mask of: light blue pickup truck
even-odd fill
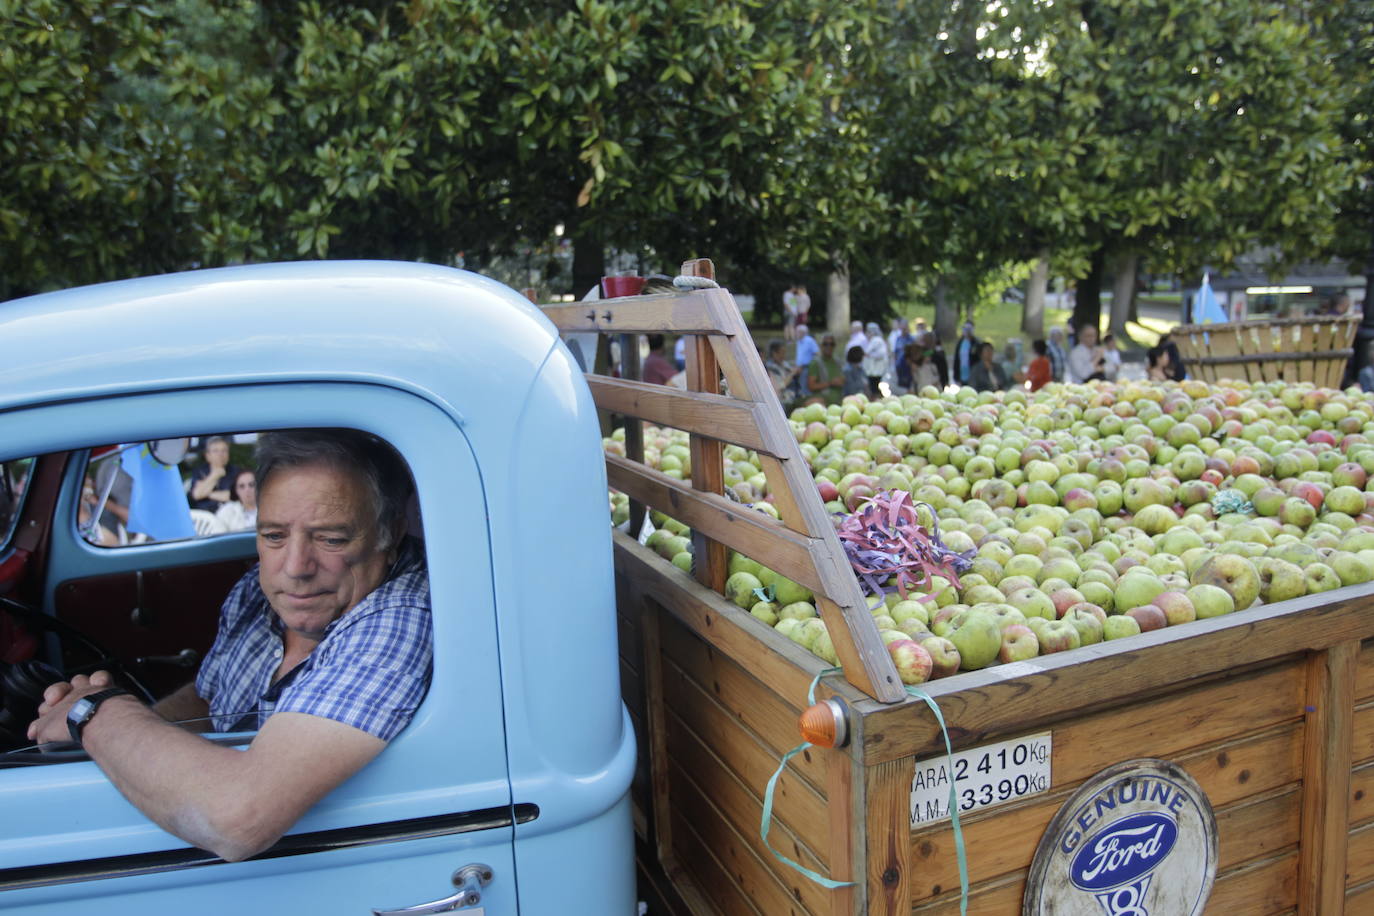
[[[502,285],[456,269],[387,262],[329,262],[202,271],[95,286],[0,303],[0,683],[0,909],[26,913],[301,913],[628,914],[636,911],[630,792],[635,738],[620,695],[606,475],[595,408],[575,359],[539,310]],[[433,679],[413,721],[376,759],[326,797],[266,853],[229,863],[164,832],[129,803],[78,746],[31,748],[24,731],[52,666],[68,675],[110,667],[128,688],[155,698],[190,680],[214,638],[221,601],[257,556],[244,511],[187,510],[195,537],[148,536],[157,507],[140,467],[194,466],[195,452],[212,435],[229,438],[237,463],[251,462],[251,441],[264,430],[347,426],[390,442],[407,463],[417,489],[410,532],[422,538],[429,565],[434,641]],[[239,747],[254,737],[242,731],[214,738]]]

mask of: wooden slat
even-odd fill
[[[1298,843],[1300,803],[1299,792],[1301,745],[1298,726],[1292,725],[1180,755],[1165,747],[1143,753],[1136,745],[1067,764],[1060,760],[1057,734],[1053,772],[1055,789],[1051,794],[967,815],[962,820],[971,881],[980,884],[1029,867],[1037,845],[1053,817],[1085,779],[1118,762],[1137,756],[1160,756],[1173,759],[1195,778],[1218,813],[1219,826],[1226,824],[1264,824],[1264,829],[1252,836],[1247,828],[1224,831],[1220,851],[1222,868]],[[936,898],[958,884],[958,872],[952,829],[947,822],[912,833],[914,902]],[[1131,708],[1138,721],[1155,715],[1148,703]],[[1265,802],[1257,811],[1245,810]],[[1084,731],[1094,727],[1083,722]]]
[[[698,297],[680,292],[600,300],[563,305],[540,306],[544,313],[562,333],[655,333],[694,334],[720,333],[709,312]]]
[[[805,697],[813,678],[828,667],[824,661],[789,640],[664,562],[650,551],[618,532],[613,535],[618,567],[626,570],[639,589],[670,610],[677,619],[727,657],[748,665],[751,672],[772,689],[787,696]],[[828,677],[822,683],[818,696],[838,693],[853,707],[865,696],[838,677]]]
[[[691,435],[689,443],[692,471],[692,485],[699,492],[721,495],[724,491],[723,447],[719,441],[699,435]],[[725,544],[708,536],[706,532],[693,528],[692,535],[694,558],[693,568],[699,582],[718,592],[723,591],[728,574],[728,551]],[[719,367],[712,349],[699,338],[688,338],[686,349],[686,367],[689,389],[717,396],[720,391]]]
[[[709,909],[698,905],[692,908],[700,916],[710,913],[747,914],[754,916],[772,916],[757,907],[747,889],[739,884],[745,876],[733,874],[717,856],[716,851],[694,831],[695,821],[684,811],[673,811],[673,831],[681,837],[679,867],[689,875],[689,885],[694,893],[705,899]],[[674,873],[674,886],[681,888],[684,880]]]
[[[761,799],[768,781],[776,770],[782,755],[772,749],[767,741],[746,725],[733,718],[730,707],[719,703],[679,670],[673,670],[669,695],[676,701],[670,716],[677,730],[670,736],[669,746],[680,750],[684,740],[681,733],[686,730],[711,754],[710,758],[697,753],[693,758],[698,767],[710,766],[744,786],[754,798],[753,811],[761,810]],[[812,784],[818,779],[827,780],[829,762],[822,759],[820,754],[808,751],[808,758],[794,757],[775,785],[774,800],[775,819],[823,865],[828,864],[827,844],[829,833],[826,800]],[[758,821],[755,817],[754,826],[757,833]],[[703,775],[703,782],[713,781]],[[701,705],[690,709],[692,703]]]
[[[730,546],[765,566],[813,590],[820,590],[824,584],[811,557],[822,545],[803,535],[791,531],[769,515],[720,496],[698,492],[691,485],[614,455],[607,455],[607,475],[611,486],[660,510],[691,528]]]
[[[1351,640],[1314,654],[1308,662],[1304,766],[1304,806],[1298,908],[1301,914],[1337,913],[1342,905],[1346,889],[1345,870],[1348,816],[1343,807],[1349,799],[1353,708],[1359,640]]]
[[[735,444],[762,452],[769,452],[769,444],[761,437],[755,417],[754,404],[737,398],[683,390],[668,386],[623,379],[588,375],[586,379],[598,406],[619,414],[640,418],[657,424]]]
[[[755,677],[750,671],[716,651],[675,621],[664,620],[661,632],[665,657],[666,690],[677,702],[696,702],[705,697],[717,704],[753,738],[765,747],[773,768],[781,755],[801,742],[797,719],[806,703],[805,691],[791,698],[778,695]],[[808,750],[789,763],[789,769],[802,777],[817,796],[821,795],[828,780],[824,769],[829,758]],[[706,722],[693,716],[689,720],[710,741],[714,737]],[[700,696],[689,687],[699,688]]]
[[[671,772],[673,802],[677,808],[689,811],[698,834],[724,836],[734,853],[724,857],[732,870],[756,872],[756,881],[774,901],[795,900],[808,912],[824,912],[829,907],[828,892],[775,858],[758,834],[758,819],[763,808],[727,771],[711,761],[702,761],[703,746],[680,732],[673,732]],[[827,870],[777,817],[767,837],[781,853],[820,874]],[[766,912],[775,912],[770,904]]]
[[[1357,661],[1355,697],[1357,701],[1361,701],[1374,698],[1374,642],[1365,641],[1362,645]]]
[[[1207,916],[1267,916],[1293,909],[1296,901],[1297,869],[1298,853],[1290,852],[1219,874],[1203,914]]]
[[[1374,761],[1362,763],[1352,770],[1350,781],[1350,798],[1348,804],[1349,816],[1348,821],[1351,827],[1360,826],[1374,821]]]
[[[1360,914],[1374,913],[1374,882],[1368,882],[1352,887],[1347,893],[1344,912],[1353,916]]]
[[[1351,759],[1354,764],[1374,759],[1374,700],[1367,700],[1355,706],[1352,728]]]
[[[857,916],[866,912],[863,882],[859,879],[864,873],[867,834],[865,812],[858,806],[863,778],[863,765],[841,750],[816,749],[818,753],[827,757],[827,818],[830,828],[830,841],[828,856],[830,878],[842,882],[851,882],[851,886],[837,888],[831,891],[830,916]]]
[[[909,799],[911,783],[911,761],[895,760],[866,767],[863,787],[867,845],[866,880],[868,913],[895,916],[909,912],[911,896],[911,873],[909,832]]]
[[[1014,665],[1005,665],[928,683],[925,690],[940,703],[952,737],[960,747],[984,742],[995,736],[1024,732],[1063,718],[1063,711],[1108,706],[1163,689],[1181,689],[1223,672],[1230,672],[1293,652],[1324,649],[1341,642],[1367,637],[1374,628],[1374,596],[1368,586],[1357,586],[1147,633],[1140,636],[1087,646],[1072,653],[1058,653]],[[929,756],[944,746],[938,728],[930,715],[910,714],[917,701],[899,706],[860,704],[859,712],[867,717],[864,759],[869,763],[906,755]]]
[[[671,868],[676,860],[677,852],[674,841],[667,754],[667,715],[664,695],[665,667],[662,660],[660,625],[664,616],[652,603],[652,599],[646,597],[642,603],[641,627],[643,651],[645,661],[643,673],[646,687],[646,710],[650,768],[651,813],[657,857],[665,868]]]
[[[1352,887],[1374,879],[1374,825],[1366,825],[1349,832],[1347,844],[1347,856],[1344,860],[1347,879],[1346,883]]]

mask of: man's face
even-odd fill
[[[271,606],[287,628],[311,639],[321,639],[328,624],[348,611],[382,583],[390,562],[386,552],[377,549],[378,540],[373,509],[363,481],[355,475],[322,465],[309,465],[275,471],[260,491],[256,539],[260,561],[259,582]]]
[[[1095,346],[1097,342],[1097,337],[1098,333],[1096,329],[1090,326],[1085,326],[1080,332],[1079,336],[1082,343],[1089,347]]]

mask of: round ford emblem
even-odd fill
[[[1210,803],[1194,780],[1172,762],[1144,758],[1119,764],[1091,777],[1059,810],[1040,842],[1029,875],[1023,903],[1023,916],[1186,916],[1203,912],[1215,875],[1217,860],[1216,824]]]

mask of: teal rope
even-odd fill
[[[946,725],[938,705],[935,700],[923,691],[913,685],[904,685],[904,689],[909,695],[922,700],[931,709],[940,727],[946,748],[950,780],[950,812],[960,879],[961,894],[960,905],[960,916],[966,916],[968,903],[969,885],[966,849],[963,837],[953,776],[954,772],[954,764],[951,745]]]
[[[785,856],[771,845],[768,840],[768,835],[771,828],[772,810],[776,785],[789,761],[798,754],[813,746],[810,742],[804,742],[783,755],[778,768],[767,783],[763,801],[760,829],[761,839],[765,846],[778,859],[817,884],[828,889],[855,886],[855,882],[850,881],[842,882],[825,877]],[[827,674],[840,672],[840,668],[829,668],[818,673],[811,683],[808,693],[808,705],[815,704],[815,692],[820,679]]]
[[[821,886],[828,889],[855,886],[853,881],[840,882],[826,877],[797,863],[774,848],[768,840],[776,785],[789,761],[798,754],[813,746],[810,742],[804,742],[783,755],[777,769],[767,783],[764,796],[760,828],[760,837],[765,846],[779,860]],[[957,803],[957,796],[951,777],[950,784],[950,809],[961,885],[960,915],[967,916],[969,887],[966,850],[964,842]],[[947,728],[937,702],[923,691],[909,685],[904,687],[908,694],[924,701],[934,714],[941,731],[946,747],[949,769],[952,778],[954,768],[952,750]],[[823,676],[841,672],[840,667],[821,670],[813,680],[808,691],[808,705],[814,705],[816,688]]]

